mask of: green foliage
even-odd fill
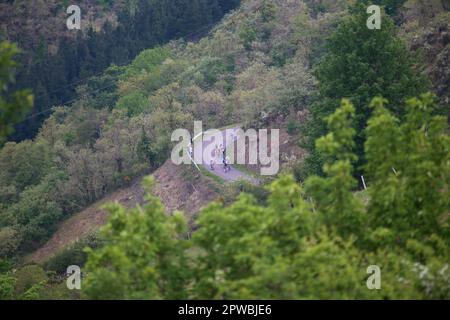
[[[36,245],[47,239],[53,232],[56,223],[60,221],[62,214],[62,210],[58,202],[54,197],[57,190],[57,185],[50,175],[44,181],[35,187],[31,187],[22,193],[19,201],[8,208],[6,214],[14,218],[14,224],[20,233],[22,249],[26,250],[37,247]]]
[[[36,139],[19,143],[7,143],[0,151],[0,236],[5,242],[0,255],[8,257],[35,249],[51,236],[57,223],[70,214],[95,201],[113,189],[128,184],[135,175],[149,168],[155,168],[166,160],[170,145],[170,134],[175,128],[185,127],[191,119],[179,102],[179,85],[165,86],[166,82],[170,82],[184,71],[185,63],[180,59],[175,61],[167,58],[170,49],[166,47],[149,50],[141,54],[131,66],[118,68],[112,67],[103,75],[90,80],[87,86],[80,88],[81,99],[74,108],[55,108],[55,112],[45,123]],[[90,89],[99,89],[111,80],[116,88],[100,97],[85,93]],[[135,86],[143,79],[153,79],[157,74],[158,79],[141,87]],[[110,103],[114,103],[120,93],[121,98],[112,112]],[[154,92],[150,98],[141,92]],[[202,67],[206,73],[209,68]]]
[[[142,14],[151,10],[164,10],[164,5],[148,7],[148,1],[136,1],[134,9],[121,16],[116,32],[106,27],[100,35],[88,30],[85,39],[77,39],[77,47],[74,51],[69,40],[63,42],[60,51],[64,58],[54,56],[51,70],[40,76],[43,91],[38,93],[43,100],[49,87],[56,89],[65,84],[64,75],[86,78],[93,72],[97,74],[76,89],[79,99],[71,106],[55,107],[52,114],[45,122],[35,140],[6,145],[0,153],[0,233],[7,244],[2,255],[11,256],[27,253],[42,244],[52,234],[57,223],[119,187],[127,185],[137,175],[161,165],[170,154],[170,135],[175,128],[191,128],[193,119],[202,119],[207,126],[216,127],[242,121],[263,123],[263,118],[281,112],[286,113],[304,108],[309,103],[314,80],[301,59],[290,61],[294,54],[288,50],[283,57],[283,68],[271,66],[270,48],[247,54],[242,47],[238,34],[243,24],[248,22],[255,27],[256,42],[263,40],[268,47],[271,41],[282,46],[286,38],[276,39],[277,33],[265,32],[280,29],[280,17],[294,14],[270,0],[249,15],[237,12],[239,23],[229,31],[225,23],[211,33],[211,37],[195,43],[176,41],[164,46],[142,51],[129,66],[111,66],[102,74],[98,75],[102,65],[111,59],[121,65],[125,62],[121,44],[115,42],[114,50],[108,47],[108,34],[120,33],[122,22],[131,19],[130,28],[146,36],[151,31],[145,26],[161,24]],[[127,39],[127,50],[134,51],[140,45],[134,37],[138,33]],[[220,1],[223,10],[231,8],[237,1]],[[65,89],[56,95],[67,96],[67,101],[72,96]],[[184,26],[185,21],[172,26],[171,32]],[[21,134],[33,129],[27,123],[25,128],[20,128]],[[86,61],[78,63],[77,54],[82,55]],[[254,190],[259,198],[265,194],[260,190]],[[64,69],[59,65],[66,61],[71,61]],[[194,2],[189,10],[198,11]],[[126,36],[122,32],[116,42]],[[200,20],[205,17],[192,17],[192,20]],[[49,76],[55,68],[56,76]],[[53,100],[49,99],[46,104],[51,105]],[[41,63],[46,65],[45,56]],[[107,55],[99,54],[107,50]]]
[[[105,70],[101,75],[90,77],[85,86],[82,85],[77,88],[78,94],[86,100],[86,104],[95,109],[99,109],[106,108],[111,109],[117,101],[119,97],[117,90],[119,79],[123,77],[126,67],[121,67],[113,65]]]
[[[47,141],[41,140],[33,142],[28,140],[17,144],[12,142],[6,144],[0,151],[0,185],[7,186],[11,186],[15,188],[16,192],[21,192],[27,187],[33,186],[39,183],[44,176],[50,172],[52,165],[52,154],[51,149]]]
[[[125,109],[130,117],[133,116],[137,115],[147,110],[148,110],[148,104],[149,104],[147,99],[142,93],[138,92],[134,92],[120,98],[117,103],[116,106],[117,109]]]
[[[101,241],[99,241],[97,235],[91,235],[86,238],[79,241],[55,255],[45,262],[44,266],[45,270],[56,272],[57,275],[66,274],[67,267],[71,265],[77,265],[83,267],[87,259],[87,253],[83,250],[87,247],[94,249],[101,245]]]
[[[244,25],[243,26],[239,34],[240,39],[241,39],[243,45],[247,51],[251,50],[251,46],[253,42],[257,39],[257,32],[256,28],[249,23],[248,23]]]
[[[14,289],[16,281],[16,277],[15,279],[10,273],[5,273],[7,274],[0,274],[0,300],[9,300],[13,299],[14,295]]]
[[[168,218],[160,201],[153,197],[147,196],[147,203],[144,208],[138,207],[134,209],[129,213],[122,207],[118,205],[110,205],[106,208],[110,211],[109,223],[101,230],[100,238],[105,241],[105,245],[96,251],[88,249],[88,260],[85,271],[89,274],[84,283],[84,293],[88,299],[178,299],[187,297],[185,291],[187,263],[184,253],[187,243],[181,237],[186,227],[182,218],[176,214]],[[150,190],[153,180],[146,180],[146,187]]]
[[[400,244],[405,245],[407,239],[415,239],[431,245],[436,248],[438,238],[448,243],[449,239],[449,218],[446,212],[450,206],[449,182],[450,158],[450,140],[448,134],[448,126],[446,117],[440,116],[432,116],[435,106],[432,95],[428,94],[408,101],[406,105],[408,112],[403,124],[387,110],[382,99],[373,100],[374,115],[369,121],[367,129],[366,153],[368,161],[366,168],[370,186],[369,193],[371,200],[368,210],[373,220],[372,226],[395,229],[395,241]]]
[[[294,120],[293,119],[289,119],[286,125],[287,131],[289,135],[293,135],[298,131],[299,127],[298,123]]]
[[[227,71],[227,66],[223,60],[219,58],[206,57],[201,59],[197,65],[186,70],[182,77],[183,81],[188,83],[190,82],[200,87],[205,89],[210,88],[219,80],[219,77],[224,75]]]
[[[269,194],[269,190],[265,186],[261,185],[256,185],[244,180],[240,180],[236,182],[229,186],[228,190],[228,194],[225,194],[225,203],[228,204],[235,201],[237,197],[238,197],[240,193],[244,193],[252,195],[256,199],[257,203],[262,205],[267,203],[267,201]]]
[[[261,14],[261,17],[262,21],[266,23],[274,20],[276,16],[277,8],[275,4],[270,0],[264,0],[260,10]]]
[[[16,279],[14,294],[16,297],[20,297],[24,299],[38,299],[39,290],[43,287],[41,286],[46,283],[48,279],[47,275],[43,269],[39,266],[35,265],[28,265],[19,269],[14,275]]]
[[[314,141],[326,133],[325,117],[333,113],[338,106],[342,98],[347,98],[355,105],[356,153],[359,159],[357,164],[358,172],[365,161],[363,149],[364,141],[363,131],[371,112],[369,105],[372,98],[381,95],[389,101],[388,108],[397,116],[401,118],[405,115],[404,103],[406,99],[427,90],[430,82],[414,69],[414,61],[403,43],[396,37],[395,26],[389,17],[383,15],[383,22],[380,30],[371,30],[366,27],[367,15],[362,4],[354,7],[354,13],[342,21],[330,38],[328,44],[328,52],[317,68],[316,73],[319,83],[320,94],[317,101],[311,108],[311,118],[308,125],[303,128],[307,138],[303,145],[313,154],[307,161],[308,170],[312,173],[319,173],[312,170],[322,164],[324,160],[314,163],[320,156],[314,145]]]
[[[170,133],[177,128],[191,128],[193,118],[214,127],[240,122],[262,127],[286,115],[291,132],[302,125],[294,120],[312,114],[312,121],[305,128],[311,153],[308,165],[297,173],[305,182],[301,187],[290,177],[281,177],[268,186],[239,183],[223,192],[220,201],[199,212],[193,239],[184,241],[185,221],[178,215],[167,215],[161,204],[152,197],[144,208],[127,209],[114,205],[108,206],[112,218],[101,234],[101,244],[82,242],[57,255],[46,264],[47,269],[63,274],[70,261],[82,265],[87,260],[87,278],[83,285],[83,297],[96,299],[233,298],[261,299],[265,298],[380,299],[444,299],[449,297],[448,249],[449,203],[448,128],[443,118],[434,117],[435,103],[427,96],[404,103],[407,97],[422,91],[426,84],[414,69],[415,62],[395,35],[397,31],[389,18],[383,16],[382,30],[369,30],[364,26],[368,15],[359,7],[342,22],[330,39],[328,53],[316,70],[320,91],[317,100],[314,93],[316,81],[308,68],[323,56],[325,38],[345,14],[348,3],[344,0],[308,1],[309,9],[296,2],[250,1],[198,42],[175,41],[165,46],[143,51],[130,66],[110,68],[77,89],[80,99],[71,107],[57,107],[34,141],[6,144],[0,155],[0,256],[13,257],[33,249],[50,236],[57,222],[118,187],[127,185],[133,177],[164,162],[170,151]],[[118,42],[113,51],[107,44],[106,29],[103,38],[91,31],[87,37],[88,47],[80,40],[77,51],[89,60],[85,66],[70,63],[67,73],[88,75],[111,59],[124,62],[128,52],[139,53],[141,43],[136,37],[145,36],[145,43],[155,43],[148,30],[176,35],[182,27],[197,28],[203,0],[194,1],[187,9],[171,8],[181,19],[166,25],[142,14],[151,10],[159,15],[166,10],[155,1],[140,0],[128,3],[116,32],[126,39],[126,50]],[[62,285],[42,284],[44,279],[31,281],[16,294],[9,291],[16,281],[9,262],[1,269],[0,288],[7,298],[74,298]],[[382,272],[382,290],[369,291],[366,286],[366,267],[371,264],[380,265]],[[370,189],[358,193],[355,175],[363,174]],[[61,77],[43,77],[42,81],[64,84]],[[134,33],[130,37],[120,26],[126,20]],[[72,61],[74,51],[63,49],[67,61]],[[91,48],[109,54],[90,57]],[[376,95],[386,96],[388,102],[379,99],[369,102]],[[310,176],[311,172],[324,172],[322,177]],[[57,75],[67,72],[59,68]],[[80,249],[89,246],[87,253]]]
[[[33,248],[52,234],[53,228],[62,216],[63,209],[67,208],[66,200],[62,198],[60,187],[64,178],[62,173],[56,169],[51,148],[46,140],[38,140],[34,142],[27,141],[17,144],[8,142],[0,152],[1,165],[0,184],[3,192],[0,202],[3,208],[0,213],[0,238],[5,242],[0,251],[0,257],[7,257],[16,254],[18,250],[28,250]]]
[[[286,269],[290,256],[299,249],[301,238],[309,233],[312,227],[312,218],[308,211],[308,207],[301,197],[301,190],[290,178],[286,177],[279,180],[272,185],[267,207],[259,206],[253,197],[247,194],[241,194],[236,202],[225,208],[217,204],[212,205],[205,209],[199,217],[200,228],[194,235],[193,242],[204,251],[200,256],[194,274],[196,278],[195,297],[200,298],[256,298],[268,298],[280,294],[277,298],[287,297],[291,283],[286,278],[289,274]],[[272,286],[280,289],[275,293],[266,290]],[[274,278],[274,270],[278,270],[280,274]]]
[[[167,216],[159,202],[150,197],[148,206],[127,211],[116,205],[111,206],[112,217],[102,233],[107,241],[104,248],[88,253],[89,284],[85,292],[89,298],[144,298],[257,299],[448,299],[450,294],[448,262],[448,206],[449,140],[445,118],[431,115],[434,108],[432,96],[426,95],[419,99],[409,100],[404,124],[398,126],[395,118],[383,105],[383,99],[373,99],[374,113],[368,123],[366,147],[369,190],[364,202],[360,194],[353,192],[356,182],[352,175],[356,158],[352,151],[356,132],[352,127],[356,108],[347,100],[326,120],[330,133],[317,141],[317,146],[326,156],[325,177],[310,177],[305,184],[305,191],[289,176],[281,176],[267,187],[268,192],[258,202],[252,194],[242,192],[232,204],[212,203],[198,215],[198,227],[191,241],[180,240],[180,230],[175,226],[183,220],[178,215]],[[381,268],[382,290],[367,290],[367,267],[371,265],[377,265]],[[261,195],[260,190],[249,188],[250,193]],[[161,255],[166,263],[162,272]],[[165,283],[166,292],[161,289],[160,283]],[[177,287],[177,296],[172,290]],[[391,171],[394,163],[396,172]]]
[[[151,72],[160,65],[168,58],[170,53],[168,49],[163,47],[158,47],[156,48],[150,49],[142,51],[133,61],[127,68],[127,70],[124,75],[125,78],[132,76],[145,71],[147,72]]]
[[[97,2],[106,9],[106,8],[110,8],[113,5],[115,1],[113,0],[96,0],[96,2]]]
[[[46,283],[46,281],[42,281],[33,285],[25,292],[21,295],[19,297],[20,300],[39,300],[41,296],[41,292],[44,287]]]
[[[13,259],[5,258],[0,258],[0,273],[5,273],[12,270],[14,267],[14,261]]]
[[[65,281],[58,284],[55,283],[55,279],[51,279],[41,267],[37,265],[26,265],[12,272],[0,273],[0,300],[47,300],[52,299],[56,300],[67,299],[73,299],[77,297],[67,289]]]
[[[4,41],[0,43],[0,146],[4,143],[5,139],[12,133],[14,124],[20,121],[28,110],[33,104],[33,97],[28,90],[19,90],[12,93],[7,91],[10,84],[14,83],[14,69],[19,65],[12,59],[20,52],[14,44]]]
[[[352,126],[352,121],[355,116],[355,109],[348,100],[343,100],[341,107],[332,115],[327,118],[328,127],[330,132],[325,136],[316,141],[317,149],[325,155],[326,161],[323,169],[325,173],[325,178],[313,176],[306,182],[308,192],[315,200],[318,209],[323,213],[323,223],[330,228],[336,228],[342,237],[346,237],[352,235],[359,235],[362,231],[363,210],[362,203],[354,196],[353,191],[357,184],[352,175],[352,162],[356,161],[356,156],[352,152],[354,145],[354,141],[355,131]]]

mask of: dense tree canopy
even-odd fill
[[[75,41],[66,39],[49,67],[44,56],[27,66],[40,74],[38,78],[30,77],[39,99],[45,99],[47,90],[68,84],[67,76],[81,81],[73,93],[70,86],[63,96],[72,102],[54,107],[32,140],[7,143],[0,149],[0,299],[80,298],[79,292],[69,292],[61,280],[68,264],[80,265],[85,273],[81,297],[98,299],[195,298],[232,299],[293,298],[449,298],[448,250],[449,242],[449,149],[448,124],[441,114],[446,102],[446,20],[435,0],[431,9],[422,1],[411,0],[393,16],[398,24],[418,11],[437,21],[429,24],[423,19],[411,19],[399,28],[383,13],[382,30],[367,30],[365,9],[350,7],[354,1],[340,0],[301,1],[247,0],[202,39],[198,34],[147,49],[147,45],[161,44],[169,32],[176,38],[215,20],[198,12],[224,12],[213,3],[235,6],[235,1],[194,1],[190,7],[183,1],[140,0],[127,2],[116,26],[106,26],[99,32],[90,31]],[[169,213],[157,198],[149,196],[146,205],[132,209],[107,205],[111,217],[102,232],[81,239],[50,258],[43,266],[22,265],[22,259],[45,243],[63,221],[111,193],[120,188],[134,189],[141,176],[159,168],[170,157],[171,133],[178,128],[192,129],[193,120],[202,120],[205,128],[218,128],[239,122],[246,128],[281,128],[281,176],[262,180],[258,186],[242,182],[232,185],[205,186],[207,198],[182,205],[207,203],[218,191],[220,198],[193,216],[187,209],[188,222],[180,213]],[[423,46],[428,58],[427,65],[438,99],[431,95],[419,95],[428,85],[400,37],[414,43],[426,39]],[[381,267],[382,290],[367,290],[368,265]],[[169,172],[182,175],[180,189],[191,180],[189,169],[176,169]],[[311,156],[304,167],[305,151],[297,146],[298,138],[305,139]],[[364,176],[368,190],[359,191],[360,174]],[[183,202],[176,189],[170,201]],[[107,11],[116,1],[102,1]],[[11,95],[4,93],[4,101],[10,107]],[[143,11],[155,9],[148,19]],[[377,1],[390,6],[397,1]],[[54,73],[41,73],[42,67]],[[111,39],[118,50],[111,50]],[[190,186],[181,193],[191,193]]]
[[[47,49],[47,44],[42,36],[42,49],[35,48],[25,53],[22,57],[24,61],[34,60],[32,64],[28,64],[19,72],[17,81],[16,88],[32,88],[36,95],[36,104],[32,113],[44,112],[20,124],[17,128],[16,134],[11,137],[16,141],[34,137],[42,123],[49,115],[48,109],[55,105],[71,101],[76,97],[75,84],[84,83],[91,76],[98,75],[112,64],[119,65],[127,64],[141,51],[176,38],[193,36],[206,31],[226,13],[238,5],[240,0],[138,0],[125,3],[117,14],[118,18],[117,26],[113,26],[110,22],[106,22],[99,33],[92,28],[84,34],[80,32],[75,36],[63,34],[56,45],[59,49],[56,54]],[[110,6],[105,3],[107,10],[112,10]]]
[[[401,118],[405,115],[404,103],[406,99],[426,91],[429,86],[429,81],[415,67],[414,61],[403,42],[396,36],[395,25],[389,17],[383,14],[380,30],[371,30],[366,27],[367,16],[364,5],[353,7],[354,13],[344,19],[330,38],[327,45],[328,51],[317,67],[315,73],[318,79],[320,92],[317,100],[311,108],[311,119],[309,124],[305,126],[303,131],[306,136],[304,144],[311,153],[307,163],[307,171],[319,173],[324,160],[314,147],[314,141],[326,131],[324,118],[332,113],[338,106],[342,98],[348,98],[355,105],[356,152],[359,159],[357,163],[358,171],[360,166],[365,163],[363,148],[364,142],[364,128],[371,113],[369,103],[373,97],[381,95],[387,99],[387,106],[397,116]]]
[[[261,205],[252,195],[243,193],[229,207],[217,202],[202,211],[198,219],[199,227],[191,240],[182,240],[183,220],[178,214],[166,216],[160,203],[152,197],[144,208],[137,208],[128,213],[122,207],[110,206],[111,219],[101,233],[107,242],[102,249],[88,252],[88,274],[84,291],[87,298],[192,298],[215,299],[324,299],[373,298],[377,299],[430,298],[448,299],[450,294],[448,265],[449,225],[448,209],[450,204],[448,190],[450,144],[445,117],[430,115],[435,106],[429,94],[408,102],[408,111],[404,122],[399,128],[396,124],[398,120],[383,104],[383,99],[378,98],[372,101],[374,112],[368,123],[366,149],[368,156],[367,169],[371,171],[366,203],[353,191],[354,183],[352,162],[355,132],[351,125],[356,113],[353,105],[347,100],[327,119],[329,134],[318,140],[316,145],[328,156],[324,167],[325,177],[312,177],[307,180],[305,190],[289,176],[280,177],[268,187],[270,193],[266,205]],[[368,265],[377,265],[382,269],[382,290],[369,290],[366,285]],[[399,150],[379,149],[383,145],[393,146],[401,140]],[[406,157],[402,147],[409,150]],[[428,148],[440,151],[433,153]]]

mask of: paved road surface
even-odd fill
[[[224,173],[223,166],[220,160],[216,159],[216,163],[212,171],[210,167],[210,162],[213,157],[213,155],[208,154],[203,156],[203,161],[202,166],[211,173],[218,176],[224,180],[229,182],[233,182],[241,179],[246,180],[254,184],[258,184],[259,180],[231,166],[230,171]],[[231,135],[231,131],[224,130],[222,131],[224,138],[224,145],[228,148],[233,147],[233,139]],[[200,144],[196,147],[194,142],[194,152],[200,152],[201,146]],[[208,145],[212,142],[203,142],[203,151]]]

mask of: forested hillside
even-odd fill
[[[245,0],[196,42],[185,35],[216,20],[234,4],[217,1],[218,14],[205,15],[200,1],[195,12],[180,8],[181,0],[153,6],[157,1],[139,0],[134,16],[119,2],[109,8],[120,8],[116,26],[104,26],[99,33],[88,31],[84,38],[72,40],[74,44],[90,47],[109,43],[96,51],[103,67],[92,66],[94,60],[79,62],[75,78],[94,75],[76,87],[76,98],[72,103],[55,107],[33,139],[3,144],[0,153],[0,299],[90,298],[94,299],[450,299],[450,223],[449,52],[450,13],[447,1],[397,0],[358,1],[342,0]],[[167,212],[159,199],[152,195],[152,178],[146,179],[147,203],[142,207],[127,209],[116,204],[108,204],[109,220],[100,232],[87,237],[40,265],[23,264],[23,257],[42,246],[65,220],[111,192],[129,185],[135,178],[158,169],[170,156],[172,131],[178,128],[192,129],[193,120],[202,120],[205,127],[219,128],[238,123],[247,128],[282,128],[284,141],[294,140],[301,152],[281,150],[281,172],[256,185],[240,182],[229,186],[219,181],[219,198],[189,217],[180,212]],[[60,277],[68,264],[79,264],[87,274],[81,293],[68,291]],[[366,8],[371,2],[383,6],[381,30],[368,30]],[[382,269],[382,290],[367,290],[367,266],[376,265]],[[177,173],[188,183],[197,172],[192,165]],[[4,49],[1,61],[10,61],[14,53]],[[17,104],[7,99],[0,104],[7,111]],[[161,33],[145,33],[149,22]],[[12,65],[4,64],[1,69],[8,75]],[[148,5],[154,15],[150,19],[144,13]],[[24,91],[18,104],[26,107]]]
[[[15,88],[32,88],[35,95],[35,105],[29,118],[17,126],[16,134],[11,137],[13,141],[34,137],[42,123],[49,116],[52,105],[64,105],[76,98],[76,86],[86,82],[89,77],[100,73],[111,64],[120,65],[128,64],[142,50],[182,36],[199,34],[207,30],[227,12],[238,4],[240,0],[135,0],[131,1],[115,0],[81,1],[80,6],[82,14],[82,31],[68,30],[66,26],[66,10],[70,3],[66,1],[44,1],[40,0],[26,1],[15,0],[0,4],[0,40],[7,39],[14,42],[23,50],[19,60],[23,66],[17,75]]]

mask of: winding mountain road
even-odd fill
[[[259,180],[237,169],[231,165],[229,171],[225,172],[221,161],[221,157],[215,158],[213,154],[205,154],[201,151],[213,142],[203,142],[203,146],[200,144],[195,145],[195,140],[200,139],[202,136],[197,136],[199,137],[194,138],[194,154],[199,151],[203,156],[202,167],[212,174],[213,174],[228,182],[234,182],[240,180],[245,180],[253,184],[259,184]],[[234,138],[232,134],[233,130],[240,129],[237,127],[235,128],[229,128],[225,130],[221,130],[223,136],[224,144],[225,148],[230,148],[235,147]],[[216,159],[215,162],[214,171],[210,167],[210,163],[212,159]]]

